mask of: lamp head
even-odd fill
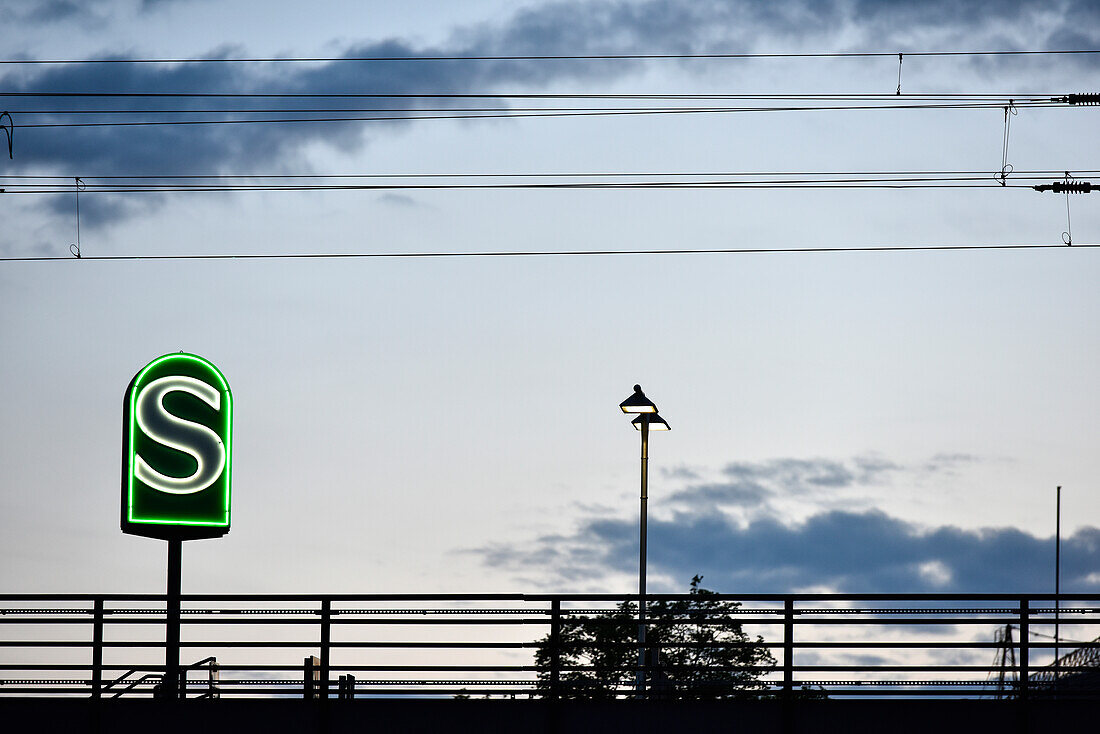
[[[643,424],[648,424],[650,430],[657,431],[667,431],[671,429],[666,421],[656,413],[640,414],[631,422],[636,430],[641,430]]]
[[[649,399],[645,395],[640,386],[636,384],[632,395],[620,403],[620,408],[624,413],[633,414],[655,414],[657,411],[657,406]]]

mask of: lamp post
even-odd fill
[[[648,468],[648,442],[650,430],[670,430],[668,423],[658,415],[656,405],[646,397],[640,386],[636,384],[632,395],[619,404],[623,413],[638,414],[631,424],[640,431],[641,439],[640,496],[639,584],[639,615],[638,638],[639,649],[636,682],[637,698],[646,698],[645,668],[646,664],[646,591]]]

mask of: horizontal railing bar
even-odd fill
[[[817,618],[795,617],[792,624],[799,625],[833,624],[854,626],[863,625],[917,625],[924,626],[947,625],[1003,625],[1007,620],[1017,624],[1022,620],[1017,612],[1000,618],[834,618]],[[351,619],[334,617],[329,623],[334,626],[347,625],[509,625],[549,625],[553,618],[547,617],[496,619],[441,619],[385,618]],[[193,625],[220,624],[318,624],[318,619],[215,619],[182,619],[183,623]],[[697,620],[667,619],[660,617],[648,616],[647,621],[652,627],[687,623],[702,626],[720,626],[729,624],[730,620],[718,619]],[[737,624],[779,625],[784,624],[783,618],[735,618]],[[1054,618],[1032,616],[1022,619],[1030,624],[1043,625],[1054,625]],[[1100,618],[1076,620],[1063,618],[1060,623],[1082,625],[1100,624]],[[103,622],[121,624],[158,623],[162,624],[164,620],[142,620],[126,621],[111,619]],[[578,621],[571,613],[565,612],[561,616],[574,622]],[[632,615],[629,620],[636,622],[638,618]],[[597,623],[605,620],[597,618],[592,622]],[[86,625],[90,620],[79,620]]]
[[[862,626],[919,626],[928,628],[930,634],[950,633],[950,629],[936,630],[936,626],[1002,626],[1007,622],[1017,625],[1021,620],[1018,614],[1007,618],[996,619],[980,618],[942,618],[932,619],[906,618],[880,619],[856,619],[794,618],[791,622],[795,627],[819,625]],[[451,627],[474,626],[549,626],[552,620],[548,618],[501,619],[408,619],[392,618],[370,619],[332,619],[330,623],[333,627],[344,626],[416,626],[420,627],[443,626]],[[248,618],[242,619],[219,618],[205,619],[192,619],[182,618],[181,624],[188,627],[211,625],[263,626],[318,625],[319,619]],[[93,619],[72,618],[58,619],[15,619],[0,619],[0,625],[6,623],[24,625],[54,625],[58,624],[93,625]],[[164,618],[138,618],[132,619],[115,617],[103,619],[104,626],[164,626]],[[646,620],[652,628],[687,623],[697,626],[722,626],[729,623],[725,620],[666,620],[650,617]],[[739,624],[779,626],[784,623],[782,619],[765,618],[736,619]],[[1076,620],[1062,617],[1062,625],[1100,625],[1100,618]],[[1026,623],[1038,626],[1052,626],[1054,619],[1033,617],[1025,618]],[[569,614],[562,614],[563,618],[570,619]],[[591,622],[597,624],[603,621],[596,619]]]
[[[428,601],[491,601],[548,602],[556,600],[567,601],[637,601],[638,594],[591,594],[575,593],[553,594],[472,594],[374,593],[370,594],[186,594],[181,597],[183,601]],[[1058,595],[1037,593],[954,593],[818,593],[762,594],[756,593],[707,595],[707,601],[767,601],[780,603],[786,600],[839,602],[848,601],[1013,601],[1027,600],[1100,601],[1100,595],[1087,593],[1063,593]],[[99,599],[122,601],[165,601],[165,594],[16,594],[0,593],[0,601],[94,601]],[[673,601],[682,600],[688,595],[673,593],[654,593],[645,595],[650,602],[664,600]]]
[[[796,665],[790,668],[795,671],[810,672],[865,672],[869,673],[892,672],[910,672],[933,671],[956,672],[974,672],[989,673],[993,667],[989,665],[876,665],[872,666],[850,665]],[[1062,672],[1091,671],[1096,669],[1088,666],[1071,667],[1067,666],[1060,666],[1058,670]],[[1033,676],[1043,668],[1032,668],[1031,672]],[[1016,668],[1010,668],[1011,672],[1016,672]]]
[[[909,614],[930,616],[967,614],[1016,615],[1020,613],[1019,607],[928,608],[886,608],[813,607],[792,609],[790,613],[799,619],[815,615],[845,617],[860,615],[886,615]],[[375,616],[385,614],[401,618],[439,615],[472,617],[516,614],[548,617],[555,613],[552,609],[527,607],[511,609],[419,609],[413,608],[391,609],[330,609],[328,613],[331,617],[363,615]],[[164,615],[165,609],[157,607],[143,608],[106,608],[99,612],[93,609],[55,608],[21,608],[0,608],[0,622],[11,621],[11,615],[30,615],[34,617],[65,614],[74,615],[73,619],[82,621],[97,612],[107,619],[128,615]],[[648,609],[651,614],[674,618],[739,617],[755,614],[763,615],[767,618],[786,616],[787,611],[780,607],[772,609],[699,609],[669,610],[649,605]],[[323,615],[322,609],[266,609],[200,608],[181,608],[182,615],[211,615],[241,617],[268,615],[298,615],[316,617]],[[1029,607],[1028,612],[1030,618],[1043,618],[1043,615],[1092,614],[1100,613],[1100,607]],[[572,616],[621,616],[624,610],[618,607],[602,608],[565,608],[556,613]]]
[[[1005,647],[1003,643],[980,641],[853,641],[839,642],[817,641],[794,641],[794,649],[876,649],[887,648],[972,649],[988,649]],[[533,648],[539,645],[538,641],[503,642],[499,641],[451,641],[447,642],[427,641],[331,641],[330,646],[334,648],[448,648],[462,649]],[[217,640],[213,641],[180,641],[182,647],[241,648],[316,648],[321,644],[317,641],[296,641]],[[692,649],[780,647],[782,642],[760,643],[751,640],[742,642],[719,641],[699,643],[681,642],[647,642],[647,647],[665,649]],[[2,640],[0,648],[85,648],[93,646],[92,641],[20,640]],[[1029,649],[1089,649],[1100,648],[1100,642],[1078,643],[1054,642],[1029,642]],[[105,648],[164,648],[164,641],[105,641],[97,644]],[[627,641],[620,643],[607,643],[608,649],[635,649],[638,643]],[[563,649],[584,647],[582,643],[562,643]]]
[[[536,647],[536,642],[500,642],[496,641],[478,642],[414,642],[402,641],[384,642],[380,641],[346,642],[333,641],[329,645],[334,648],[456,648],[487,649]],[[245,641],[220,640],[216,641],[181,641],[181,647],[214,648],[318,648],[321,644],[316,641]],[[27,648],[46,647],[87,648],[94,644],[89,641],[13,641],[0,641],[0,647]],[[164,648],[164,641],[105,641],[98,644],[105,648]]]
[[[959,614],[975,614],[998,615],[990,618],[990,622],[1001,622],[1006,615],[1017,619],[1020,610],[1015,608],[954,610],[934,609],[923,610],[839,609],[795,609],[791,613],[797,623],[809,624],[821,619],[839,618],[840,623],[857,623],[861,620],[891,619],[881,615],[906,614],[928,615],[914,618],[914,622],[922,624],[941,622],[951,618],[932,615]],[[692,620],[701,623],[719,623],[730,617],[744,624],[751,621],[742,616],[750,613],[764,615],[759,619],[763,623],[777,623],[786,613],[782,610],[730,610],[669,612],[650,608],[650,617],[656,622]],[[303,622],[312,623],[323,614],[320,610],[270,610],[188,609],[181,609],[181,615],[231,617],[242,623],[247,619],[271,615],[272,620],[287,624]],[[0,609],[0,623],[42,622],[49,624],[74,623],[89,623],[94,610]],[[333,609],[328,613],[335,623],[340,616],[391,614],[396,620],[447,614],[442,610],[347,610]],[[516,610],[456,610],[447,616],[480,617],[509,614],[526,614],[540,623],[552,615],[551,610],[537,609]],[[126,615],[142,615],[133,617],[132,624],[154,617],[163,617],[165,609],[150,609],[102,610],[104,622],[132,621]],[[1098,614],[1100,608],[1029,609],[1028,620],[1051,621],[1051,615]],[[622,609],[564,609],[559,614],[570,617],[595,617],[622,616]],[[307,619],[286,619],[277,615],[310,615]],[[60,618],[48,616],[62,613],[79,616]],[[863,617],[852,621],[855,615],[880,615]],[[443,623],[450,620],[428,620]],[[14,614],[28,615],[14,618]],[[501,623],[513,621],[505,619]]]
[[[331,670],[365,672],[415,672],[438,671],[471,672],[537,672],[539,668],[533,665],[364,665],[343,664],[332,666]],[[885,672],[926,672],[933,671],[956,672],[979,672],[988,673],[992,667],[988,665],[792,665],[791,670],[806,672],[866,672],[870,674]],[[23,671],[36,671],[90,670],[90,665],[40,664],[0,664],[0,670]],[[301,671],[302,665],[250,664],[219,664],[218,669],[223,672],[234,671]],[[680,671],[740,672],[744,671],[773,672],[774,668],[767,666],[741,666],[679,665],[675,668]],[[108,671],[128,670],[158,672],[163,670],[164,666],[151,665],[135,668],[125,665],[104,665],[101,670]],[[564,665],[559,669],[566,671],[609,672],[619,669],[577,665]],[[1060,665],[1058,671],[1062,675],[1078,672],[1091,672],[1097,669],[1091,665]],[[1032,670],[1032,675],[1036,676],[1044,672],[1049,675],[1054,672],[1049,665]],[[194,672],[200,675],[206,668],[193,668]]]
[[[986,601],[1053,600],[1057,598],[1066,601],[1100,601],[1100,595],[1093,593],[1062,593],[1058,595],[1033,593],[863,593],[818,593],[766,594],[749,593],[739,594],[716,594],[707,594],[706,601],[770,601],[778,603],[790,599],[796,601],[824,601],[831,602],[854,601]],[[549,594],[524,594],[524,601],[551,601],[555,600],[570,601],[607,601],[638,600],[638,594],[615,595],[611,594]],[[646,598],[651,601],[664,600],[677,601],[689,596],[684,594],[647,594]]]
[[[903,698],[931,696],[965,698],[1016,697],[1015,691],[1007,691],[1001,694],[994,688],[927,687],[906,689],[861,687],[801,690],[802,684],[796,681],[795,696],[802,694],[821,695],[829,698],[853,696],[861,697],[884,696]],[[463,687],[456,688],[417,688],[397,689],[376,687],[355,689],[355,698],[412,696],[435,698],[451,698],[461,695],[521,696],[525,698],[544,698],[549,691],[530,687],[513,689]],[[287,688],[243,688],[217,691],[221,698],[243,698],[251,696],[302,698],[301,681],[295,686],[283,685]],[[65,695],[87,699],[88,691],[69,687],[39,687],[27,686],[4,691],[11,694]],[[1066,691],[1031,693],[1034,698],[1080,699],[1094,698],[1099,691],[1095,689],[1074,689]],[[132,689],[126,692],[128,697],[146,698],[154,694],[154,687]],[[195,686],[195,691],[188,695],[189,699],[200,698],[205,691],[199,686]],[[756,692],[760,695],[775,694],[781,689],[772,689]],[[621,698],[633,697],[631,692],[625,689],[617,694]],[[569,689],[565,687],[562,696],[567,698]],[[689,692],[683,699],[693,699]]]
[[[921,679],[875,680],[824,680],[808,679],[794,682],[799,685],[813,685],[825,688],[848,687],[897,687],[939,685],[957,687],[975,687],[986,688],[996,686],[998,681],[984,680],[925,680]],[[538,679],[506,679],[502,680],[480,679],[461,679],[438,678],[434,679],[360,679],[356,681],[357,685],[411,685],[429,686],[452,685],[499,685],[514,684],[531,686],[539,683]],[[54,685],[85,686],[92,684],[90,679],[32,678],[0,679],[0,685],[14,684],[25,685]],[[217,686],[266,685],[299,685],[303,682],[300,678],[266,679],[245,678],[241,679],[223,678],[217,682]],[[189,679],[189,686],[200,687],[208,681],[201,679]],[[573,688],[582,687],[587,684],[574,682],[566,684]],[[143,681],[140,685],[154,685],[159,681]],[[773,682],[771,687],[783,687],[779,683]],[[337,680],[333,679],[328,682],[333,685]]]

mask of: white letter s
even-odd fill
[[[159,443],[187,454],[196,460],[197,468],[191,476],[179,478],[167,476],[155,470],[139,455],[135,456],[135,476],[150,487],[158,491],[179,495],[196,493],[208,487],[221,476],[226,460],[226,451],[221,439],[215,432],[206,426],[180,418],[168,412],[161,401],[168,392],[183,391],[200,399],[216,410],[220,410],[221,395],[215,388],[197,379],[184,376],[168,376],[150,382],[137,396],[135,408],[136,420],[141,430],[149,437]]]

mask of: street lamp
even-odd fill
[[[631,423],[641,434],[640,512],[639,575],[639,620],[638,635],[639,653],[636,683],[637,696],[645,699],[646,631],[646,585],[648,470],[648,439],[650,430],[670,430],[668,423],[658,415],[656,405],[647,398],[639,385],[635,385],[633,394],[619,404],[623,413],[638,414]]]

